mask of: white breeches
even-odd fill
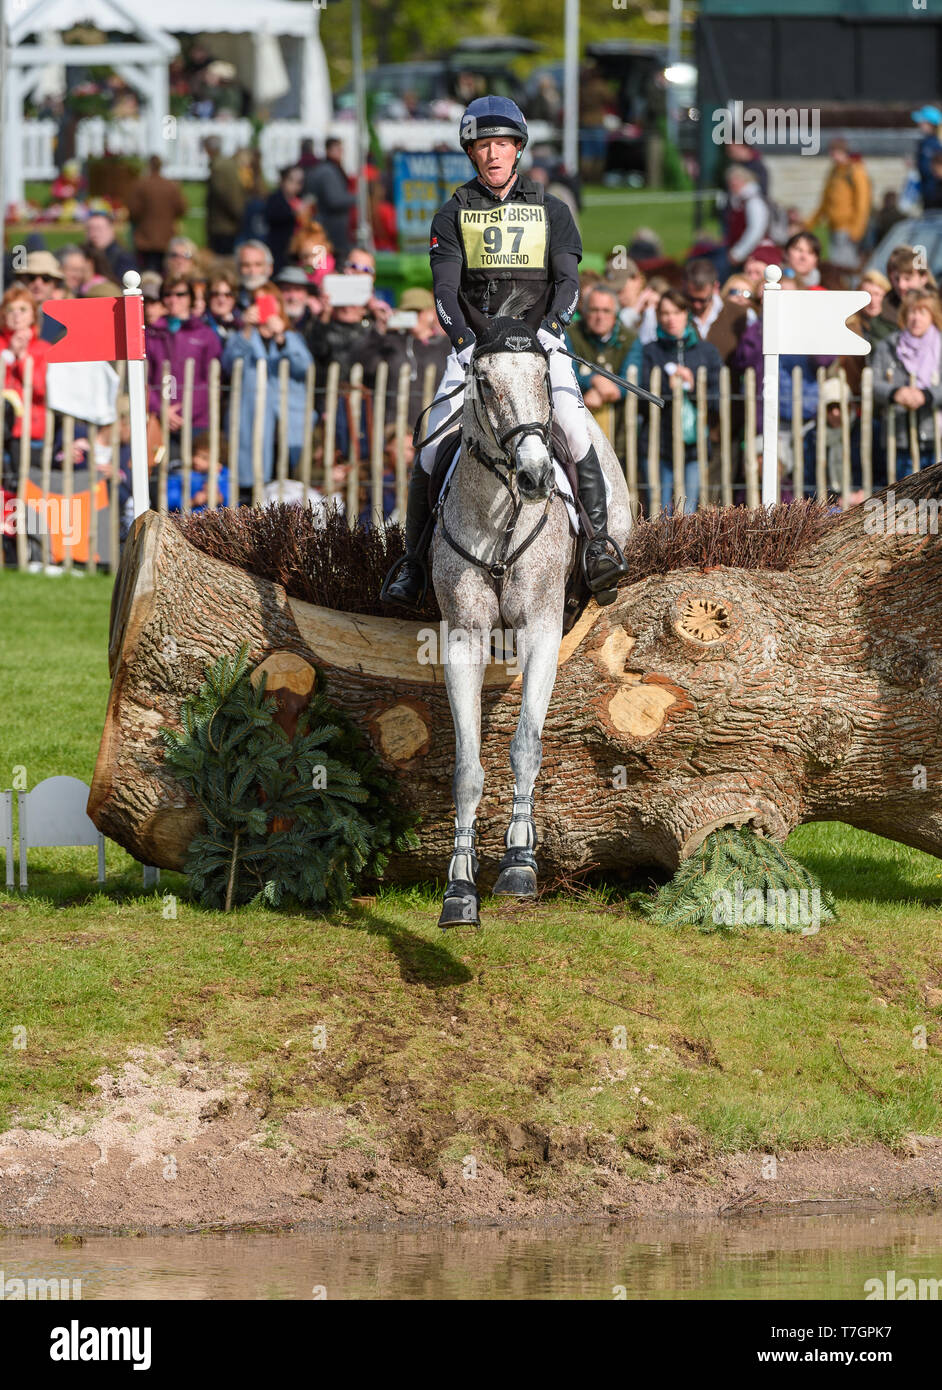
[[[588,453],[591,444],[586,417],[587,413],[571,359],[556,351],[549,355],[550,380],[552,389],[554,413],[566,436],[574,460],[579,461]],[[448,399],[439,399],[464,381],[465,371],[457,362],[457,353],[454,349],[447,360],[438,395],[428,415],[425,434],[430,435],[464,406],[464,393],[459,393]],[[431,472],[440,438],[427,447],[420,450],[419,461],[426,472]]]

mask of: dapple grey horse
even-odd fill
[[[564,501],[557,491],[550,442],[551,406],[546,355],[525,322],[504,318],[495,320],[478,343],[467,374],[461,422],[461,452],[439,504],[432,553],[432,581],[450,640],[444,660],[445,680],[456,734],[456,763],[452,790],[456,812],[454,847],[439,926],[479,923],[478,862],[475,850],[476,816],[484,785],[481,751],[481,693],[493,633],[512,629],[513,649],[522,678],[521,709],[509,752],[514,781],[513,808],[494,892],[526,897],[537,892],[534,788],[542,761],[542,730],[554,684],[562,632],[565,586],[577,551]],[[628,491],[616,455],[594,419],[586,421],[609,486],[609,536],[623,546],[632,527]],[[580,392],[574,375],[572,391]]]

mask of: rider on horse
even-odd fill
[[[520,315],[535,332],[548,357],[554,409],[576,464],[580,497],[594,532],[586,545],[585,568],[590,587],[604,601],[611,601],[618,578],[626,569],[606,550],[608,517],[603,472],[589,433],[584,403],[571,361],[558,350],[565,347],[564,332],[579,298],[578,263],[582,255],[581,240],[568,206],[516,170],[528,137],[526,120],[513,100],[487,95],[470,103],[461,120],[460,141],[478,176],[458,188],[432,220],[430,253],[436,306],[440,321],[453,346],[428,420],[429,437],[463,404],[460,390],[476,340],[490,317],[498,315],[512,292],[528,289],[533,306]],[[406,557],[386,580],[383,599],[408,605],[418,602],[424,590],[424,554],[420,548],[429,518],[428,479],[437,445],[420,450],[410,483],[406,527]]]

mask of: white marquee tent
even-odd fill
[[[168,113],[168,65],[180,48],[174,34],[200,34],[214,55],[233,62],[257,104],[268,106],[274,115],[296,118],[306,134],[322,137],[331,119],[331,95],[326,61],[319,35],[319,6],[294,0],[160,0],[159,6],[151,0],[21,0],[13,6],[6,0],[8,40],[3,98],[3,205],[22,199],[22,140],[23,102],[35,91],[48,86],[51,70],[69,65],[107,64],[120,73],[141,96],[151,153],[164,153],[164,120]],[[102,44],[64,44],[59,36],[78,25],[89,24],[109,35],[121,35]]]

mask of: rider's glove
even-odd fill
[[[548,353],[552,353],[561,349],[565,348],[564,329],[557,318],[545,318],[538,329],[537,336],[539,342]]]
[[[458,341],[456,345],[458,348],[457,361],[460,366],[465,369],[468,367],[476,341],[475,335],[467,331]]]

